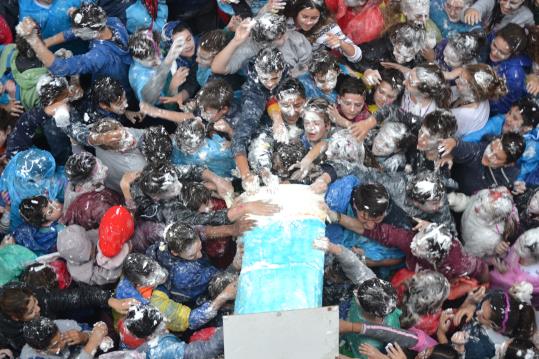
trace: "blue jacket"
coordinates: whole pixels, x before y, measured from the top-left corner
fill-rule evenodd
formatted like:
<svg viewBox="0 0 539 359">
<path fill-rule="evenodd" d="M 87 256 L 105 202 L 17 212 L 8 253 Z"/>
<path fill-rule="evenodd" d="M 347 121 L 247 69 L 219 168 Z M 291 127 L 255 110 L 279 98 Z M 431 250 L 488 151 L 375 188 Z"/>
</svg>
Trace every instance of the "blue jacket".
<svg viewBox="0 0 539 359">
<path fill-rule="evenodd" d="M 7 191 L 11 201 L 10 222 L 10 230 L 13 230 L 23 223 L 19 211 L 19 205 L 23 199 L 37 195 L 46 194 L 49 199 L 63 201 L 64 191 L 67 181 L 62 167 L 57 167 L 54 158 L 49 152 L 37 149 L 30 149 L 18 153 L 9 161 L 0 178 L 0 192 Z"/>
<path fill-rule="evenodd" d="M 196 300 L 200 296 L 206 292 L 209 282 L 219 270 L 211 265 L 208 260 L 204 258 L 197 260 L 189 261 L 173 256 L 168 249 L 161 251 L 159 248 L 159 242 L 149 247 L 146 254 L 159 262 L 165 268 L 169 271 L 169 279 L 167 285 L 167 289 L 169 289 L 172 299 L 178 302 L 183 303 Z"/>
<path fill-rule="evenodd" d="M 157 69 L 158 68 L 154 68 L 142 65 L 139 61 L 133 61 L 129 69 L 128 74 L 129 81 L 130 85 L 134 92 L 137 100 L 142 101 L 143 97 L 142 92 L 144 88 L 150 79 L 155 76 Z M 166 96 L 166 87 L 163 83 L 160 96 Z M 169 72 L 168 78 L 171 77 Z M 157 103 L 152 104 L 157 106 Z"/>
<path fill-rule="evenodd" d="M 459 32 L 457 33 L 467 32 L 480 27 L 479 25 L 472 26 L 459 21 L 460 22 L 454 22 L 450 21 L 444 9 L 444 5 L 447 0 L 431 0 L 430 5 L 430 17 L 437 26 L 441 32 L 443 38 L 447 38 L 448 35 L 453 32 Z"/>
<path fill-rule="evenodd" d="M 96 0 L 96 4 L 100 6 L 106 13 L 108 17 L 117 17 L 124 25 L 126 22 L 126 9 L 137 0 L 124 0 L 120 1 L 116 0 Z"/>
<path fill-rule="evenodd" d="M 37 255 L 39 256 L 51 253 L 56 251 L 57 233 L 65 228 L 62 224 L 56 223 L 49 227 L 39 228 L 29 224 L 23 223 L 13 232 L 13 236 L 17 244 L 21 245 L 29 249 Z"/>
<path fill-rule="evenodd" d="M 149 28 L 152 23 L 152 19 L 145 5 L 140 0 L 136 0 L 133 4 L 126 9 L 126 27 L 129 33 L 133 33 L 142 28 Z M 168 7 L 165 0 L 158 0 L 158 8 L 157 17 L 153 23 L 153 31 L 161 32 L 168 18 Z"/>
<path fill-rule="evenodd" d="M 539 151 L 539 129 L 536 128 L 523 135 L 525 142 L 525 150 L 523 156 L 519 159 L 518 163 L 520 166 L 520 172 L 517 178 L 520 181 L 527 181 L 528 177 L 537 167 L 539 163 L 539 156 L 536 155 Z M 503 125 L 505 121 L 505 115 L 500 114 L 489 119 L 489 120 L 482 129 L 471 133 L 463 137 L 462 140 L 468 142 L 480 142 L 485 135 L 494 136 L 498 136 L 502 134 Z"/>
<path fill-rule="evenodd" d="M 67 11 L 72 7 L 79 8 L 84 3 L 95 3 L 95 0 L 54 0 L 50 6 L 48 7 L 41 5 L 35 0 L 19 0 L 19 20 L 21 21 L 26 17 L 31 17 L 40 26 L 42 37 L 47 38 L 71 28 L 71 21 Z"/>
<path fill-rule="evenodd" d="M 308 99 L 312 99 L 321 97 L 333 104 L 336 103 L 337 97 L 337 93 L 334 89 L 329 95 L 325 93 L 317 87 L 314 80 L 312 75 L 310 73 L 306 73 L 298 78 L 298 79 L 302 84 L 305 90 L 306 98 Z"/>
<path fill-rule="evenodd" d="M 526 86 L 526 75 L 532 64 L 531 59 L 525 55 L 517 55 L 506 60 L 494 63 L 489 58 L 487 63 L 493 67 L 499 75 L 505 78 L 508 92 L 506 95 L 496 100 L 490 100 L 490 110 L 491 115 L 498 114 L 504 114 L 509 111 L 513 103 L 519 100 L 527 93 Z M 488 43 L 489 47 L 495 36 L 495 34 L 490 34 L 488 38 Z"/>
<path fill-rule="evenodd" d="M 132 63 L 132 59 L 128 49 L 128 33 L 124 26 L 118 18 L 108 18 L 107 25 L 114 34 L 118 42 L 107 40 L 91 40 L 88 53 L 77 55 L 67 59 L 56 58 L 49 69 L 54 75 L 61 76 L 68 76 L 80 74 L 91 74 L 93 80 L 103 77 L 109 76 L 121 82 L 122 85 L 128 94 L 130 93 L 130 88 L 128 75 L 129 67 Z M 76 38 L 72 30 L 68 30 L 63 32 L 66 41 L 72 40 Z"/>
</svg>

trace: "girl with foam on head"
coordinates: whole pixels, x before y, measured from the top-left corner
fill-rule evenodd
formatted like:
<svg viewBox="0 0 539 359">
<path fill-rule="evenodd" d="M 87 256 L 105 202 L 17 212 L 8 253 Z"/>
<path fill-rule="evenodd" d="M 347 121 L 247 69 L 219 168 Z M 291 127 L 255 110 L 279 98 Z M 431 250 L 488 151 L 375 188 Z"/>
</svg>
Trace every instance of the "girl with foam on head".
<svg viewBox="0 0 539 359">
<path fill-rule="evenodd" d="M 308 149 L 322 141 L 328 138 L 331 127 L 331 124 L 328 113 L 327 115 L 328 102 L 322 99 L 315 99 L 307 102 L 303 108 L 301 118 L 302 118 L 305 131 L 302 140 L 304 146 Z"/>
</svg>

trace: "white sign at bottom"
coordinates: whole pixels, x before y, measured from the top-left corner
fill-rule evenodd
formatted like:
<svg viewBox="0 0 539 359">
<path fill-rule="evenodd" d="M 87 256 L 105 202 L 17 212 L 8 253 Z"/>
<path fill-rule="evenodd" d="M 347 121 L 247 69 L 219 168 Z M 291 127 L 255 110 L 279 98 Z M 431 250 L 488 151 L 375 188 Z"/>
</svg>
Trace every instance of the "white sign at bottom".
<svg viewBox="0 0 539 359">
<path fill-rule="evenodd" d="M 226 316 L 223 321 L 224 327 L 225 359 L 335 359 L 338 355 L 338 329 L 339 323 L 338 306 L 318 308 L 253 314 Z"/>
</svg>

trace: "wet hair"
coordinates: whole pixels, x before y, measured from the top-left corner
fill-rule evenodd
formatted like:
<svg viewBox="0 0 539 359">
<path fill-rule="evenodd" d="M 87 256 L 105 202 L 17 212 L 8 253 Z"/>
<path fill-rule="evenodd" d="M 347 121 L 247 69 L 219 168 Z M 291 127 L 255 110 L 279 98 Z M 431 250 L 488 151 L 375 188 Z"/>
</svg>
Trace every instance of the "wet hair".
<svg viewBox="0 0 539 359">
<path fill-rule="evenodd" d="M 260 50 L 255 59 L 255 69 L 264 73 L 280 72 L 284 70 L 286 66 L 283 55 L 279 49 L 275 48 L 264 48 Z"/>
<path fill-rule="evenodd" d="M 129 50 L 132 57 L 136 59 L 141 60 L 154 57 L 158 50 L 160 37 L 159 33 L 155 32 L 151 32 L 147 29 L 140 29 L 131 35 L 128 42 Z"/>
<path fill-rule="evenodd" d="M 170 163 L 163 162 L 161 163 L 153 164 L 149 164 L 144 168 L 140 177 L 140 187 L 143 193 L 149 196 L 153 196 L 161 194 L 167 190 L 167 182 L 169 182 L 171 176 L 177 176 L 176 167 Z"/>
<path fill-rule="evenodd" d="M 487 295 L 484 300 L 490 300 L 491 312 L 490 320 L 496 327 L 497 331 L 504 335 L 511 337 L 529 338 L 534 334 L 536 329 L 535 316 L 535 311 L 531 305 L 514 299 L 511 295 L 501 290 L 494 290 Z"/>
<path fill-rule="evenodd" d="M 530 127 L 535 128 L 539 123 L 539 106 L 534 100 L 527 96 L 525 96 L 512 105 L 518 108 L 523 120 L 522 127 Z"/>
<path fill-rule="evenodd" d="M 147 129 L 144 132 L 141 139 L 141 151 L 146 159 L 147 163 L 156 163 L 169 161 L 171 157 L 173 148 L 172 141 L 166 129 L 162 126 L 155 126 Z"/>
<path fill-rule="evenodd" d="M 445 188 L 439 176 L 435 172 L 427 171 L 423 171 L 413 176 L 408 183 L 406 188 L 407 196 L 410 199 L 420 203 L 424 203 L 429 200 L 442 200 L 445 195 Z"/>
<path fill-rule="evenodd" d="M 318 115 L 323 119 L 326 126 L 331 126 L 331 120 L 328 113 L 328 109 L 330 105 L 326 99 L 320 97 L 318 98 L 310 99 L 303 107 L 301 117 L 304 118 L 306 112 L 314 112 Z"/>
<path fill-rule="evenodd" d="M 148 304 L 141 304 L 130 307 L 124 320 L 124 324 L 127 330 L 136 337 L 142 339 L 152 335 L 156 329 L 163 320 L 163 316 L 159 310 L 153 306 Z"/>
<path fill-rule="evenodd" d="M 267 12 L 262 15 L 256 19 L 256 23 L 254 25 L 251 30 L 251 36 L 255 42 L 260 43 L 269 43 L 281 36 L 285 34 L 286 30 L 286 19 L 284 16 L 276 14 L 269 12 Z"/>
<path fill-rule="evenodd" d="M 108 133 L 109 132 L 122 129 L 123 128 L 122 124 L 118 121 L 111 118 L 104 118 L 99 120 L 93 124 L 89 128 L 91 133 L 99 135 Z M 107 150 L 112 150 L 115 148 L 107 145 L 100 145 L 101 148 Z"/>
<path fill-rule="evenodd" d="M 47 290 L 53 290 L 58 289 L 58 282 L 56 273 L 53 268 L 49 265 L 41 263 L 35 263 L 25 268 L 19 279 L 31 288 L 43 288 Z"/>
<path fill-rule="evenodd" d="M 209 282 L 208 287 L 208 292 L 211 300 L 213 300 L 231 283 L 232 283 L 238 279 L 238 274 L 234 272 L 228 271 L 224 271 L 216 274 L 213 277 Z"/>
<path fill-rule="evenodd" d="M 376 183 L 372 183 L 368 184 L 363 184 L 355 188 L 352 193 L 353 203 L 357 210 L 366 212 L 371 217 L 378 217 L 384 215 L 388 209 L 389 205 L 390 197 L 386 189 L 382 184 Z"/>
<path fill-rule="evenodd" d="M 381 69 L 380 74 L 382 81 L 388 83 L 391 87 L 393 89 L 397 91 L 399 96 L 402 93 L 404 89 L 404 78 L 403 74 L 399 71 L 394 69 Z"/>
<path fill-rule="evenodd" d="M 198 119 L 194 119 L 192 120 L 188 120 L 178 123 L 176 131 L 174 135 L 176 142 L 176 146 L 180 148 L 183 152 L 186 149 L 193 149 L 192 146 L 197 145 L 197 149 L 202 145 L 204 137 L 206 137 L 207 131 L 206 127 L 202 121 Z"/>
<path fill-rule="evenodd" d="M 311 59 L 309 63 L 309 71 L 313 76 L 316 74 L 325 74 L 330 71 L 334 71 L 339 72 L 339 65 L 335 57 L 322 47 L 314 51 L 313 51 Z"/>
<path fill-rule="evenodd" d="M 513 163 L 517 161 L 521 157 L 524 152 L 525 148 L 525 143 L 523 138 L 520 134 L 514 133 L 507 133 L 502 135 L 501 140 L 503 150 L 507 157 L 506 163 Z"/>
<path fill-rule="evenodd" d="M 431 136 L 436 137 L 446 138 L 453 137 L 457 130 L 457 122 L 455 117 L 450 111 L 438 109 L 426 115 L 423 121 L 422 126 L 426 128 L 429 132 Z"/>
<path fill-rule="evenodd" d="M 63 77 L 59 77 L 49 74 L 47 74 L 40 77 L 36 85 L 36 90 L 41 102 L 42 106 L 45 107 L 51 105 L 56 102 L 64 99 L 69 96 L 68 85 L 67 79 Z"/>
<path fill-rule="evenodd" d="M 483 64 L 471 64 L 464 66 L 464 70 L 469 74 L 471 80 L 469 83 L 473 93 L 474 101 L 478 102 L 501 97 L 507 95 L 507 87 L 504 78 L 500 77 L 489 65 Z"/>
<path fill-rule="evenodd" d="M 184 206 L 194 211 L 198 211 L 201 205 L 208 203 L 211 199 L 211 191 L 207 188 L 201 183 L 197 182 L 188 182 L 183 185 L 181 192 L 183 194 L 181 195 Z"/>
<path fill-rule="evenodd" d="M 225 106 L 230 107 L 233 102 L 234 94 L 232 86 L 228 82 L 223 79 L 214 79 L 207 82 L 202 89 L 198 92 L 197 98 L 198 106 L 203 109 L 212 108 L 219 110 L 223 109 Z"/>
<path fill-rule="evenodd" d="M 18 52 L 18 56 L 28 59 L 36 59 L 36 53 L 25 38 L 19 35 L 16 35 L 15 40 L 16 48 Z M 38 35 L 39 37 L 41 32 L 38 28 Z"/>
<path fill-rule="evenodd" d="M 535 359 L 539 358 L 539 354 L 538 350 L 530 339 L 520 338 L 513 338 L 511 342 L 507 346 L 503 359 Z"/>
<path fill-rule="evenodd" d="M 289 143 L 277 143 L 274 151 L 272 160 L 273 168 L 276 173 L 283 178 L 288 178 L 291 174 L 288 169 L 293 165 L 299 163 L 304 157 L 307 153 L 307 151 L 302 143 L 293 141 Z M 279 159 L 281 168 L 277 170 L 277 162 Z"/>
<path fill-rule="evenodd" d="M 0 311 L 7 316 L 13 317 L 19 319 L 21 319 L 27 314 L 28 306 L 32 297 L 34 297 L 33 293 L 30 289 L 22 287 L 16 287 L 12 288 L 4 287 L 0 292 Z"/>
<path fill-rule="evenodd" d="M 31 347 L 37 350 L 44 350 L 48 348 L 51 344 L 52 339 L 58 334 L 59 330 L 57 326 L 51 319 L 44 317 L 40 317 L 31 320 L 25 323 L 22 331 L 25 342 Z"/>
<path fill-rule="evenodd" d="M 288 78 L 281 82 L 277 87 L 275 92 L 278 100 L 282 99 L 284 95 L 296 95 L 300 97 L 305 98 L 305 90 L 301 82 L 294 78 Z"/>
<path fill-rule="evenodd" d="M 0 109 L 0 131 L 6 131 L 10 128 L 13 129 L 17 122 L 17 118 L 12 116 L 8 112 L 3 109 Z"/>
<path fill-rule="evenodd" d="M 428 358 L 431 359 L 459 359 L 460 357 L 459 353 L 454 349 L 452 345 L 448 344 L 438 344 L 433 347 L 433 350 Z"/>
<path fill-rule="evenodd" d="M 390 283 L 384 280 L 377 278 L 371 278 L 361 283 L 357 288 L 354 294 L 362 309 L 366 312 L 379 318 L 382 318 L 390 314 L 396 308 L 397 300 L 397 293 Z"/>
<path fill-rule="evenodd" d="M 122 266 L 122 272 L 128 280 L 132 283 L 136 285 L 146 285 L 149 277 L 154 274 L 155 270 L 159 265 L 155 260 L 143 254 L 139 253 L 129 253 L 125 259 Z"/>
<path fill-rule="evenodd" d="M 538 29 L 534 26 L 528 26 L 527 25 L 526 30 L 528 32 L 526 52 L 529 57 L 536 63 L 539 63 L 539 29 Z"/>
<path fill-rule="evenodd" d="M 450 96 L 451 92 L 448 84 L 446 81 L 442 71 L 438 65 L 430 63 L 416 66 L 416 70 L 419 83 L 418 83 L 417 87 L 419 91 L 427 95 L 435 101 L 438 107 L 445 108 L 449 107 Z"/>
<path fill-rule="evenodd" d="M 520 26 L 514 23 L 509 23 L 503 28 L 496 32 L 495 37 L 500 37 L 506 41 L 508 45 L 511 52 L 511 56 L 518 55 L 526 49 L 527 45 L 527 39 L 526 30 Z"/>
<path fill-rule="evenodd" d="M 361 96 L 365 97 L 367 93 L 367 89 L 363 82 L 357 78 L 351 77 L 346 77 L 341 83 L 338 88 L 338 92 L 341 97 L 347 94 L 361 95 Z"/>
<path fill-rule="evenodd" d="M 200 41 L 200 48 L 211 53 L 218 53 L 226 47 L 230 40 L 230 38 L 224 30 L 220 29 L 216 29 L 202 34 Z"/>
<path fill-rule="evenodd" d="M 186 30 L 190 32 L 192 35 L 192 32 L 189 26 L 184 22 L 180 21 L 175 26 L 172 32 L 172 35 L 182 32 Z"/>
<path fill-rule="evenodd" d="M 75 184 L 86 181 L 91 175 L 94 169 L 97 162 L 96 158 L 88 152 L 80 152 L 70 156 L 67 161 L 64 168 L 66 176 L 70 182 Z"/>
<path fill-rule="evenodd" d="M 417 137 L 410 129 L 407 125 L 401 122 L 391 121 L 384 121 L 381 127 L 389 126 L 389 131 L 395 135 L 396 152 L 404 152 L 417 143 Z"/>
<path fill-rule="evenodd" d="M 175 252 L 175 253 L 179 254 L 188 248 L 199 238 L 194 228 L 187 224 L 180 222 L 174 222 L 165 229 L 164 238 L 170 250 Z"/>
<path fill-rule="evenodd" d="M 107 19 L 107 15 L 105 11 L 100 7 L 94 4 L 90 3 L 84 3 L 77 9 L 71 14 L 71 19 L 72 27 L 76 29 L 81 29 L 86 28 L 97 31 L 101 31 L 105 28 Z"/>
<path fill-rule="evenodd" d="M 121 99 L 125 94 L 125 92 L 120 82 L 110 77 L 104 77 L 93 83 L 91 91 L 92 97 L 95 104 L 103 103 L 107 105 L 111 105 Z"/>
<path fill-rule="evenodd" d="M 484 46 L 485 40 L 485 36 L 484 32 L 473 30 L 475 31 L 461 33 L 457 32 L 453 32 L 448 35 L 448 40 L 447 45 L 451 45 L 455 51 L 458 55 L 463 64 L 467 64 L 476 59 L 479 54 L 480 49 Z"/>
<path fill-rule="evenodd" d="M 48 205 L 49 201 L 47 197 L 42 195 L 31 197 L 22 200 L 19 206 L 19 211 L 22 218 L 28 223 L 36 227 L 41 227 L 43 223 L 47 222 L 44 211 Z"/>
<path fill-rule="evenodd" d="M 449 295 L 450 285 L 447 279 L 441 273 L 434 271 L 427 270 L 417 272 L 403 283 L 404 288 L 401 307 L 402 313 L 400 320 L 402 328 L 408 328 L 413 326 L 419 321 L 419 317 L 425 315 L 432 314 L 438 311 Z"/>
<path fill-rule="evenodd" d="M 425 27 L 414 23 L 409 22 L 407 23 L 399 23 L 394 25 L 387 30 L 387 35 L 392 45 L 394 46 L 397 44 L 402 44 L 407 47 L 414 47 L 418 49 L 418 52 L 422 47 L 426 40 L 426 32 Z"/>
</svg>

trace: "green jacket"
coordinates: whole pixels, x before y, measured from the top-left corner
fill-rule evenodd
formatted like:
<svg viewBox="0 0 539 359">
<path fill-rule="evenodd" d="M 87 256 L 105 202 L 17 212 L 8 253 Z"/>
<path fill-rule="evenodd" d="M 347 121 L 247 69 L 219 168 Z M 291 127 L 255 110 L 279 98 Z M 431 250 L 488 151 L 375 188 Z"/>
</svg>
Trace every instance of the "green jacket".
<svg viewBox="0 0 539 359">
<path fill-rule="evenodd" d="M 37 256 L 30 250 L 22 246 L 15 244 L 11 244 L 0 248 L 0 286 L 1 286 L 17 278 L 22 272 L 26 266 L 35 260 Z"/>
</svg>

